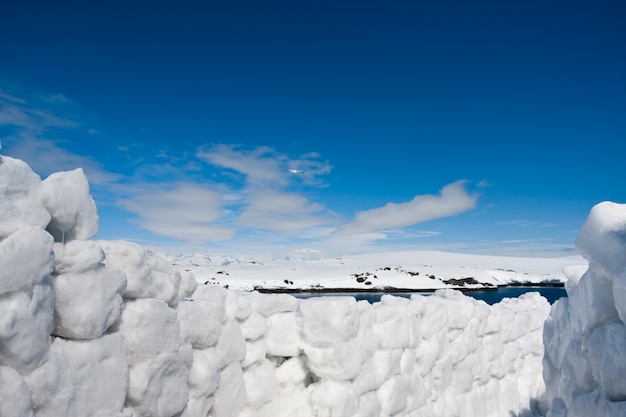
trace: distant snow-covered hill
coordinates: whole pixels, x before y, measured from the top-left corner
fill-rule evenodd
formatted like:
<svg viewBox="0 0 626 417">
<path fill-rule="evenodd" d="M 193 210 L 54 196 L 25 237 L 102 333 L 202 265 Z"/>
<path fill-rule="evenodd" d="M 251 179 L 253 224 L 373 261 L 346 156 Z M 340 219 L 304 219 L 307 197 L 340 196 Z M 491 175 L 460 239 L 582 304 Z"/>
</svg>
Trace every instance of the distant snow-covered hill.
<svg viewBox="0 0 626 417">
<path fill-rule="evenodd" d="M 295 290 L 344 289 L 373 290 L 377 289 L 424 290 L 447 288 L 477 288 L 509 285 L 519 283 L 545 284 L 550 283 L 564 283 L 566 279 L 562 271 L 564 267 L 586 267 L 586 260 L 579 256 L 552 258 L 531 258 L 475 255 L 430 251 L 398 251 L 363 254 L 332 258 L 285 260 L 268 260 L 261 258 L 247 257 L 231 258 L 198 253 L 181 254 L 168 256 L 169 261 L 176 267 L 193 273 L 199 283 L 226 286 L 231 289 L 244 290 L 262 289 L 269 290 Z"/>
</svg>

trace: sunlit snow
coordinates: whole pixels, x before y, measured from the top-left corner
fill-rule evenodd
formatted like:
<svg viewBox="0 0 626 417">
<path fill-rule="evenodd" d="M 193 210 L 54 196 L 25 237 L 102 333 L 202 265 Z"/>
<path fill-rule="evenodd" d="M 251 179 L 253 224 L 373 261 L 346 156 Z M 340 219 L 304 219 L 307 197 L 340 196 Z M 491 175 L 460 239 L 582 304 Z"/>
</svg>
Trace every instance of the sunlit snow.
<svg viewBox="0 0 626 417">
<path fill-rule="evenodd" d="M 82 170 L 56 174 L 43 182 L 22 161 L 0 156 L 0 416 L 157 417 L 358 416 L 626 416 L 626 205 L 604 202 L 593 208 L 576 241 L 581 257 L 546 259 L 482 257 L 432 252 L 403 252 L 328 259 L 267 261 L 217 258 L 185 254 L 168 258 L 131 242 L 92 240 L 98 228 L 98 217 Z M 551 305 L 535 292 L 489 306 L 447 286 L 502 285 L 512 282 L 564 281 L 569 296 Z M 441 288 L 432 296 L 413 294 L 409 299 L 386 295 L 374 305 L 345 296 L 300 299 L 288 294 L 262 294 L 248 290 L 258 285 L 268 288 L 308 288 L 316 285 L 323 288 Z M 478 284 L 450 284 L 449 279 L 474 278 Z"/>
</svg>

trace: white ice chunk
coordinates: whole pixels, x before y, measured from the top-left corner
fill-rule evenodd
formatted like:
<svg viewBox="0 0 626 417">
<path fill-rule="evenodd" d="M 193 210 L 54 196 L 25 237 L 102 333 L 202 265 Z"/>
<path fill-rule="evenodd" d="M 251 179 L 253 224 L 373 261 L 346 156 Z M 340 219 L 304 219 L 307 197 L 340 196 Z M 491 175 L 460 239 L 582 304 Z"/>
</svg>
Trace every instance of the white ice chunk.
<svg viewBox="0 0 626 417">
<path fill-rule="evenodd" d="M 164 300 L 171 306 L 175 306 L 179 300 L 179 289 L 181 278 L 180 274 L 167 260 L 163 254 L 155 252 L 149 250 L 145 250 L 146 260 L 147 265 L 151 273 L 151 284 L 149 290 L 150 296 L 156 298 Z"/>
<path fill-rule="evenodd" d="M 10 366 L 23 373 L 31 370 L 40 365 L 45 359 L 50 347 L 51 340 L 50 335 L 53 324 L 53 309 L 54 297 L 51 283 L 49 278 L 25 290 L 11 292 L 0 296 L 0 364 Z"/>
<path fill-rule="evenodd" d="M 257 340 L 251 341 L 246 341 L 246 357 L 241 363 L 242 368 L 245 368 L 253 364 L 262 362 L 266 359 L 267 355 L 267 347 L 265 339 L 262 338 Z"/>
<path fill-rule="evenodd" d="M 615 274 L 613 281 L 613 295 L 614 299 L 615 307 L 622 322 L 626 323 L 626 268 L 625 271 L 620 274 Z"/>
<path fill-rule="evenodd" d="M 239 325 L 236 320 L 231 320 L 222 326 L 219 339 L 216 345 L 216 350 L 220 359 L 221 369 L 231 363 L 236 363 L 239 367 L 241 362 L 245 359 L 247 353 L 246 344 Z"/>
<path fill-rule="evenodd" d="M 359 374 L 362 364 L 368 359 L 365 355 L 368 349 L 364 345 L 363 341 L 357 338 L 353 338 L 347 342 L 338 344 L 330 347 L 318 347 L 305 345 L 304 350 L 307 357 L 306 363 L 313 373 L 321 378 L 327 378 L 337 380 L 344 380 L 356 378 Z"/>
<path fill-rule="evenodd" d="M 612 291 L 612 284 L 611 279 L 598 269 L 596 264 L 590 264 L 590 268 L 583 276 L 580 280 L 577 286 L 571 289 L 568 295 L 570 300 L 569 307 L 573 332 L 582 333 L 586 333 L 607 322 L 618 316 Z"/>
<path fill-rule="evenodd" d="M 115 324 L 114 328 L 123 334 L 129 351 L 131 364 L 153 357 L 161 353 L 177 352 L 181 346 L 181 342 L 176 311 L 168 306 L 164 301 L 156 299 L 138 299 L 136 300 L 127 300 L 120 320 Z"/>
<path fill-rule="evenodd" d="M 124 298 L 156 298 L 164 301 L 172 306 L 178 302 L 181 274 L 170 266 L 163 256 L 147 250 L 136 244 L 124 241 L 98 241 L 105 253 L 105 263 L 126 273 L 127 277 L 127 287 L 124 294 Z"/>
<path fill-rule="evenodd" d="M 248 295 L 247 296 L 251 303 L 252 309 L 262 315 L 268 317 L 275 313 L 296 311 L 300 300 L 288 294 L 261 294 L 257 292 L 253 292 Z"/>
<path fill-rule="evenodd" d="M 604 348 L 602 352 L 595 352 L 601 355 L 599 371 L 600 382 L 608 400 L 613 401 L 626 401 L 626 326 L 620 321 L 614 321 L 606 325 L 606 334 Z"/>
<path fill-rule="evenodd" d="M 358 399 L 351 384 L 346 381 L 336 381 L 330 380 L 322 380 L 317 384 L 313 388 L 310 395 L 312 408 L 316 416 L 341 417 L 353 417 L 358 408 Z"/>
<path fill-rule="evenodd" d="M 3 240 L 0 241 L 0 295 L 12 291 L 31 286 L 40 282 L 52 272 L 53 265 L 52 246 L 52 237 L 41 228 L 33 227 L 24 227 Z"/>
<path fill-rule="evenodd" d="M 171 417 L 182 411 L 188 402 L 189 396 L 189 389 L 187 384 L 193 357 L 191 345 L 185 344 L 178 350 L 159 354 L 149 359 L 144 360 L 131 366 L 126 406 L 133 410 L 135 417 Z"/>
<path fill-rule="evenodd" d="M 215 401 L 213 409 L 210 415 L 214 417 L 237 417 L 247 402 L 247 395 L 243 378 L 243 374 L 241 368 L 238 363 L 233 362 L 221 371 L 220 376 L 220 383 L 215 394 Z"/>
<path fill-rule="evenodd" d="M 403 375 L 399 375 L 389 379 L 377 390 L 377 394 L 380 401 L 382 411 L 386 414 L 389 415 L 397 414 L 405 409 L 407 404 L 407 398 L 409 394 L 409 378 Z"/>
<path fill-rule="evenodd" d="M 196 349 L 202 349 L 216 345 L 221 330 L 223 313 L 223 303 L 221 299 L 217 297 L 203 297 L 198 293 L 199 297 L 179 302 L 177 307 L 178 317 L 180 324 L 180 332 L 182 340 L 191 344 Z"/>
<path fill-rule="evenodd" d="M 73 240 L 65 244 L 59 243 L 55 243 L 53 247 L 54 251 L 54 270 L 56 274 L 72 272 L 81 272 L 87 270 L 93 269 L 103 262 L 105 258 L 104 252 L 98 243 L 94 241 L 89 241 Z"/>
<path fill-rule="evenodd" d="M 32 407 L 32 403 L 28 387 L 21 376 L 12 368 L 4 366 L 0 366 L 0 416 L 5 417 L 34 417 L 35 415 Z"/>
<path fill-rule="evenodd" d="M 301 301 L 298 311 L 298 319 L 300 323 L 300 327 L 305 341 L 312 346 L 327 347 L 345 342 L 357 335 L 359 327 L 359 313 L 356 301 L 354 297 L 312 297 Z"/>
<path fill-rule="evenodd" d="M 5 156 L 0 156 L 0 214 L 0 241 L 20 229 L 31 226 L 43 229 L 50 221 L 51 217 L 40 201 L 39 194 L 41 187 L 41 179 L 31 169 L 27 164 L 20 160 Z"/>
<path fill-rule="evenodd" d="M 270 401 L 278 394 L 278 382 L 275 375 L 273 365 L 267 360 L 257 363 L 255 363 L 244 370 L 243 377 L 247 394 L 248 404 L 257 408 Z"/>
<path fill-rule="evenodd" d="M 267 320 L 268 331 L 265 336 L 267 350 L 267 354 L 271 356 L 290 357 L 298 355 L 302 344 L 299 337 L 296 315 L 293 311 L 272 314 Z"/>
<path fill-rule="evenodd" d="M 218 354 L 214 348 L 206 349 L 193 349 L 193 362 L 188 376 L 189 396 L 189 401 L 185 410 L 182 416 L 187 417 L 192 417 L 201 416 L 206 417 L 214 402 L 213 395 L 217 389 L 220 381 L 220 374 L 219 370 L 220 362 Z"/>
<path fill-rule="evenodd" d="M 576 247 L 580 254 L 584 257 L 593 265 L 600 269 L 608 276 L 623 272 L 626 265 L 626 204 L 619 204 L 611 202 L 602 202 L 592 208 L 578 235 L 576 242 Z"/>
<path fill-rule="evenodd" d="M 381 404 L 376 392 L 372 391 L 360 396 L 358 399 L 358 409 L 356 413 L 355 412 L 355 417 L 379 417 L 381 414 Z"/>
<path fill-rule="evenodd" d="M 122 295 L 126 287 L 126 276 L 123 272 L 101 264 L 94 269 L 81 272 L 73 272 L 61 274 L 53 278 L 53 284 L 55 300 L 55 324 L 54 334 L 62 337 L 74 339 L 94 339 L 102 336 L 107 329 L 119 319 L 123 308 L 123 302 Z"/>
<path fill-rule="evenodd" d="M 298 357 L 292 357 L 283 362 L 275 370 L 275 374 L 277 381 L 282 388 L 292 387 L 297 388 L 304 385 L 309 375 L 308 369 L 304 363 L 303 358 L 296 356 Z"/>
<path fill-rule="evenodd" d="M 194 275 L 188 271 L 182 270 L 178 272 L 180 275 L 179 290 L 177 298 L 180 301 L 189 298 L 194 292 L 198 285 L 197 281 Z"/>
<path fill-rule="evenodd" d="M 67 341 L 57 337 L 52 345 L 49 356 L 45 364 L 28 375 L 26 379 L 31 391 L 37 417 L 70 417 L 122 415 L 128 384 L 129 372 L 127 362 L 127 355 L 122 336 L 118 334 L 111 334 L 98 339 L 86 341 Z"/>
<path fill-rule="evenodd" d="M 98 216 L 96 206 L 89 192 L 89 183 L 81 167 L 71 171 L 53 173 L 43 181 L 40 193 L 41 202 L 48 211 L 52 218 L 47 228 L 57 242 L 66 242 L 72 240 L 87 240 L 93 238 L 98 230 Z"/>
<path fill-rule="evenodd" d="M 254 311 L 246 320 L 241 323 L 241 327 L 242 333 L 244 337 L 247 341 L 251 341 L 256 340 L 260 338 L 265 335 L 268 329 L 267 321 L 265 317 Z"/>
<path fill-rule="evenodd" d="M 415 316 L 408 314 L 400 309 L 396 306 L 390 306 L 382 305 L 376 308 L 377 322 L 373 327 L 374 333 L 378 342 L 378 345 L 382 348 L 414 348 L 421 342 L 421 333 L 419 323 Z"/>
</svg>

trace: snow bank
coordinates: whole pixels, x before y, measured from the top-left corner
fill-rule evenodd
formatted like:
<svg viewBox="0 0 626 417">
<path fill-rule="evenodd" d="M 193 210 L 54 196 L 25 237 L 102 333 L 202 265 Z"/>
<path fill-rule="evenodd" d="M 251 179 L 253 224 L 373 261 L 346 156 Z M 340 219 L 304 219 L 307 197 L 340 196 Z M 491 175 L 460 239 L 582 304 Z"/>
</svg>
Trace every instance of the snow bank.
<svg viewBox="0 0 626 417">
<path fill-rule="evenodd" d="M 565 270 L 570 279 L 566 286 L 568 296 L 554 304 L 544 329 L 545 354 L 543 373 L 547 388 L 547 402 L 543 408 L 549 408 L 548 416 L 626 416 L 626 301 L 626 205 L 605 202 L 594 206 L 581 230 L 576 243 L 578 251 L 589 261 L 589 268 L 583 273 L 575 268 Z"/>
<path fill-rule="evenodd" d="M 236 292 L 217 285 L 197 285 L 193 276 L 173 269 L 162 256 L 130 242 L 89 241 L 97 229 L 97 217 L 82 170 L 52 175 L 44 184 L 23 162 L 0 156 L 0 415 L 22 417 L 122 417 L 403 416 L 494 416 L 525 415 L 539 403 L 550 416 L 626 415 L 626 330 L 624 326 L 626 281 L 626 218 L 624 206 L 605 203 L 594 208 L 578 239 L 579 250 L 589 259 L 589 270 L 568 269 L 570 298 L 559 301 L 553 308 L 535 292 L 491 306 L 449 289 L 439 290 L 434 296 L 384 297 L 374 305 L 348 297 L 298 299 L 291 296 Z"/>
</svg>

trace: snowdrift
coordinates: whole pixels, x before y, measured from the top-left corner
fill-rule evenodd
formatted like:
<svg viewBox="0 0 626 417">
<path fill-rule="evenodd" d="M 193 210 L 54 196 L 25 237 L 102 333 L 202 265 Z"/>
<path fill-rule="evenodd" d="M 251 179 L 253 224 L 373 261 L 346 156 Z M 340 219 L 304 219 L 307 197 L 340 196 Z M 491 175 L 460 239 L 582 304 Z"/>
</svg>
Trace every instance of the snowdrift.
<svg viewBox="0 0 626 417">
<path fill-rule="evenodd" d="M 624 415 L 624 313 L 625 276 L 624 206 L 612 205 L 595 207 L 579 238 L 579 248 L 591 265 L 579 282 L 568 287 L 571 299 L 557 302 L 543 328 L 551 306 L 536 293 L 490 306 L 447 288 L 429 297 L 416 295 L 409 299 L 386 296 L 378 303 L 359 302 L 349 297 L 295 298 L 289 295 L 234 292 L 218 286 L 198 285 L 192 275 L 174 269 L 162 256 L 130 242 L 92 240 L 98 228 L 98 215 L 82 170 L 54 174 L 43 182 L 24 162 L 0 156 L 0 416 L 188 417 L 281 416 L 495 416 L 526 415 L 535 408 L 553 416 L 578 415 L 598 403 L 605 415 Z M 611 209 L 613 222 L 606 223 L 605 208 Z"/>
</svg>

